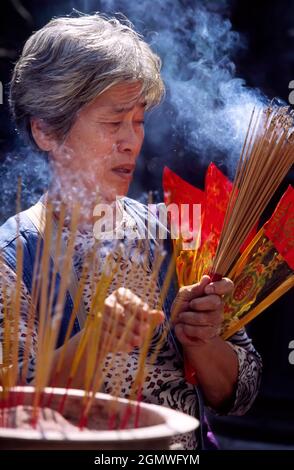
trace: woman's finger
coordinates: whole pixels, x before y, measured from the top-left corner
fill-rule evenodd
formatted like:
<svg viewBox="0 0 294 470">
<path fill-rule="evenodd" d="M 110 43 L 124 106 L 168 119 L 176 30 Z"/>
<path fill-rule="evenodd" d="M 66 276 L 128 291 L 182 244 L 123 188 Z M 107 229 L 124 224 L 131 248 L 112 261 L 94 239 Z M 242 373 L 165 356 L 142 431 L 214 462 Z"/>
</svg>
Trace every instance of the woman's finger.
<svg viewBox="0 0 294 470">
<path fill-rule="evenodd" d="M 228 278 L 222 278 L 220 281 L 212 282 L 205 286 L 204 290 L 205 294 L 211 294 L 224 295 L 229 294 L 233 291 L 234 287 L 234 283 Z"/>
<path fill-rule="evenodd" d="M 195 298 L 200 296 L 203 295 L 205 287 L 206 286 L 210 283 L 210 277 L 208 276 L 203 276 L 200 282 L 199 283 L 187 286 L 184 286 L 180 288 L 178 293 L 176 299 L 179 302 L 188 302 Z"/>
<path fill-rule="evenodd" d="M 104 316 L 106 320 L 111 319 L 114 315 L 120 317 L 118 318 L 123 318 L 125 315 L 125 308 L 118 301 L 115 296 L 111 295 L 105 299 L 104 306 Z"/>
<path fill-rule="evenodd" d="M 180 323 L 187 324 L 194 326 L 212 326 L 221 324 L 223 320 L 223 310 L 214 311 L 200 312 L 191 311 L 179 313 L 176 323 Z"/>
<path fill-rule="evenodd" d="M 118 302 L 127 310 L 129 314 L 133 314 L 142 320 L 146 320 L 148 316 L 149 308 L 148 303 L 144 302 L 136 295 L 130 290 L 125 288 L 120 288 L 113 292 Z"/>
<path fill-rule="evenodd" d="M 150 322 L 151 320 L 154 326 L 155 326 L 159 325 L 163 323 L 165 318 L 164 311 L 154 309 L 149 311 L 149 316 L 148 318 Z"/>
<path fill-rule="evenodd" d="M 189 304 L 190 309 L 191 309 L 195 311 L 211 311 L 221 309 L 223 305 L 223 302 L 220 296 L 213 294 L 212 295 L 208 295 L 191 300 Z"/>
<path fill-rule="evenodd" d="M 125 306 L 132 305 L 136 305 L 141 306 L 144 304 L 139 297 L 135 294 L 129 289 L 122 287 L 119 288 L 113 292 L 113 294 L 121 304 Z"/>
</svg>

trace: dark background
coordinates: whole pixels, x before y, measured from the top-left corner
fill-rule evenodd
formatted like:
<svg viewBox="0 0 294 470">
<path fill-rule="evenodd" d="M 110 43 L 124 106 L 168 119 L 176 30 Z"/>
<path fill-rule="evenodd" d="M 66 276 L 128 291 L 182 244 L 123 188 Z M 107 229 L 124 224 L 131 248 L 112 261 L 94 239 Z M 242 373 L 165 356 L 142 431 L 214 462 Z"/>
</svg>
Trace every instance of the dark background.
<svg viewBox="0 0 294 470">
<path fill-rule="evenodd" d="M 214 427 L 222 437 L 223 446 L 230 448 L 239 447 L 276 448 L 280 445 L 290 445 L 294 450 L 294 365 L 289 364 L 289 342 L 294 339 L 294 301 L 293 292 L 287 294 L 253 322 L 249 328 L 252 338 L 264 361 L 264 371 L 261 391 L 252 410 L 243 418 L 213 418 Z M 288 0 L 231 0 L 229 14 L 234 30 L 241 32 L 248 45 L 240 50 L 234 59 L 237 69 L 237 75 L 245 79 L 248 85 L 259 89 L 271 98 L 279 96 L 287 103 L 289 92 L 289 82 L 294 79 L 294 1 Z M 1 4 L 0 57 L 0 79 L 6 88 L 9 81 L 12 68 L 25 41 L 32 31 L 39 28 L 54 15 L 70 13 L 69 2 L 60 2 L 56 0 L 3 0 Z M 9 119 L 6 95 L 0 110 L 0 171 L 7 154 L 14 148 L 16 140 L 12 125 Z M 158 189 L 158 179 L 154 179 L 146 163 L 150 149 L 147 141 L 142 155 L 137 176 L 137 184 L 133 186 L 132 194 L 137 195 L 143 191 Z M 288 184 L 293 182 L 293 171 L 288 176 L 277 193 L 268 210 L 270 211 Z M 1 203 L 1 216 L 8 216 L 13 209 L 9 205 L 5 206 Z M 189 168 L 181 168 L 181 176 L 190 179 Z M 165 163 L 164 157 L 158 169 L 159 174 Z M 180 145 L 180 135 L 178 141 L 174 141 L 175 148 Z M 198 155 L 192 155 L 191 161 L 195 163 Z M 170 166 L 177 167 L 174 161 Z"/>
</svg>

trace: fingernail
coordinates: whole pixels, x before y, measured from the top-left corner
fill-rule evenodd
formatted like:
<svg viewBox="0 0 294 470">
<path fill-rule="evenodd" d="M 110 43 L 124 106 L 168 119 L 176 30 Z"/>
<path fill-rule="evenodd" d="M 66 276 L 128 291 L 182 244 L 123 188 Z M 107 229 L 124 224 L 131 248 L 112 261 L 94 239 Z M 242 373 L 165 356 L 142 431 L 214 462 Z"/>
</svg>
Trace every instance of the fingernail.
<svg viewBox="0 0 294 470">
<path fill-rule="evenodd" d="M 213 284 L 210 284 L 206 286 L 204 290 L 206 294 L 213 294 L 215 292 L 215 288 Z"/>
</svg>

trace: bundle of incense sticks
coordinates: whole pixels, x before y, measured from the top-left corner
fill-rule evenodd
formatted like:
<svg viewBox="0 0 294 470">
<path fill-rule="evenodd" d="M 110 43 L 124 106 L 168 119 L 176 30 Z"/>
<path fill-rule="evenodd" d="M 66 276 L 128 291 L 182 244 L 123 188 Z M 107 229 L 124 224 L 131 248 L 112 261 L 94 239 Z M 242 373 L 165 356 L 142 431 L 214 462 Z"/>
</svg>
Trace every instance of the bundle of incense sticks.
<svg viewBox="0 0 294 470">
<path fill-rule="evenodd" d="M 167 202 L 198 204 L 202 205 L 201 233 L 194 234 L 195 248 L 184 249 L 183 239 L 179 237 L 174 242 L 178 280 L 180 285 L 186 285 L 198 282 L 203 274 L 210 274 L 213 280 L 229 274 L 237 284 L 231 297 L 226 299 L 223 335 L 227 338 L 263 310 L 293 285 L 293 265 L 277 245 L 277 238 L 273 232 L 278 232 L 276 223 L 270 237 L 271 247 L 267 246 L 269 256 L 263 258 L 263 268 L 258 277 L 259 287 L 255 293 L 256 284 L 248 274 L 249 266 L 254 270 L 252 260 L 260 249 L 259 241 L 263 239 L 262 248 L 265 244 L 262 232 L 255 236 L 258 221 L 275 192 L 294 162 L 294 145 L 293 112 L 286 107 L 270 107 L 263 109 L 253 110 L 233 184 L 228 181 L 214 165 L 210 165 L 206 177 L 205 193 L 183 181 L 166 168 L 164 176 L 164 189 Z M 288 219 L 282 221 L 289 234 L 287 247 L 292 250 L 293 229 L 293 199 L 292 195 L 292 209 L 288 206 Z M 285 269 L 275 269 L 274 282 L 269 288 L 269 272 L 277 258 L 283 259 Z M 245 248 L 245 255 L 239 260 Z"/>
<path fill-rule="evenodd" d="M 42 210 L 42 219 L 34 264 L 31 295 L 26 324 L 26 335 L 23 348 L 21 367 L 19 363 L 20 339 L 20 330 L 23 287 L 22 271 L 23 267 L 23 248 L 20 242 L 17 246 L 17 263 L 14 288 L 5 274 L 5 262 L 2 256 L 0 264 L 0 273 L 4 314 L 0 362 L 1 412 L 0 426 L 5 426 L 5 422 L 3 409 L 23 404 L 25 397 L 20 398 L 18 403 L 14 403 L 10 396 L 10 390 L 18 384 L 26 385 L 30 358 L 33 345 L 32 332 L 37 324 L 37 333 L 34 382 L 35 391 L 32 406 L 32 426 L 37 427 L 41 407 L 50 405 L 50 398 L 46 404 L 43 399 L 43 389 L 50 385 L 54 394 L 54 387 L 60 383 L 60 376 L 66 353 L 83 296 L 87 276 L 91 273 L 93 289 L 91 303 L 67 377 L 67 390 L 74 382 L 79 367 L 83 364 L 84 376 L 82 387 L 85 392 L 84 406 L 80 418 L 80 429 L 84 428 L 96 393 L 101 390 L 108 372 L 114 365 L 117 354 L 122 357 L 127 336 L 132 329 L 137 318 L 135 307 L 123 332 L 118 333 L 119 329 L 118 320 L 114 321 L 109 331 L 104 330 L 104 303 L 117 268 L 111 252 L 107 257 L 101 270 L 100 278 L 97 283 L 93 269 L 99 262 L 99 252 L 95 243 L 85 258 L 82 273 L 78 281 L 73 300 L 73 306 L 61 352 L 55 362 L 55 350 L 62 322 L 65 300 L 69 290 L 75 241 L 79 222 L 79 207 L 74 205 L 68 218 L 68 208 L 62 205 L 58 212 L 58 224 L 54 214 L 54 206 L 48 199 Z M 145 366 L 155 326 L 150 320 L 149 328 L 140 355 L 138 368 L 134 375 L 129 399 L 140 398 L 140 393 L 145 377 Z M 141 295 L 142 300 L 146 301 L 148 292 L 156 288 L 156 278 L 165 254 L 160 243 L 154 253 L 154 261 L 150 279 Z M 137 245 L 138 257 L 145 256 L 145 264 L 149 262 L 148 244 L 139 239 Z M 123 378 L 122 366 L 116 373 L 116 381 L 112 394 L 120 397 Z M 163 288 L 160 301 L 157 307 L 161 309 L 172 275 L 172 267 L 170 266 Z M 62 232 L 66 220 L 70 220 L 69 236 L 65 247 L 62 242 Z M 154 362 L 166 336 L 165 332 L 149 362 Z M 119 426 L 126 427 L 130 418 L 127 412 Z M 67 394 L 66 390 L 58 411 L 62 414 Z M 60 280 L 57 296 L 55 290 L 57 276 Z M 110 359 L 105 367 L 105 359 L 110 353 Z M 113 429 L 113 420 L 109 424 Z"/>
<path fill-rule="evenodd" d="M 212 271 L 221 275 L 226 275 L 237 260 L 239 256 L 240 249 L 250 232 L 260 217 L 294 162 L 294 141 L 293 112 L 287 107 L 273 107 L 253 111 L 245 141 L 239 161 L 232 191 L 230 197 L 220 238 L 212 267 Z"/>
</svg>

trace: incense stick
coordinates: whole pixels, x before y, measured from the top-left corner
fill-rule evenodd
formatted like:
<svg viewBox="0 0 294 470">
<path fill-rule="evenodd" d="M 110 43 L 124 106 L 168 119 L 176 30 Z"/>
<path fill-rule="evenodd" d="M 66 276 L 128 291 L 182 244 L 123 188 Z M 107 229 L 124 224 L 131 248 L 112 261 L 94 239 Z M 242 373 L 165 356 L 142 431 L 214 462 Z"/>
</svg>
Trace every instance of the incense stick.
<svg viewBox="0 0 294 470">
<path fill-rule="evenodd" d="M 243 152 L 240 158 L 233 190 L 230 198 L 222 231 L 213 265 L 213 271 L 223 275 L 227 274 L 229 270 L 239 255 L 240 247 L 243 243 L 288 171 L 294 162 L 293 115 L 289 113 L 288 108 L 271 108 L 259 111 L 256 118 L 251 120 Z"/>
</svg>

